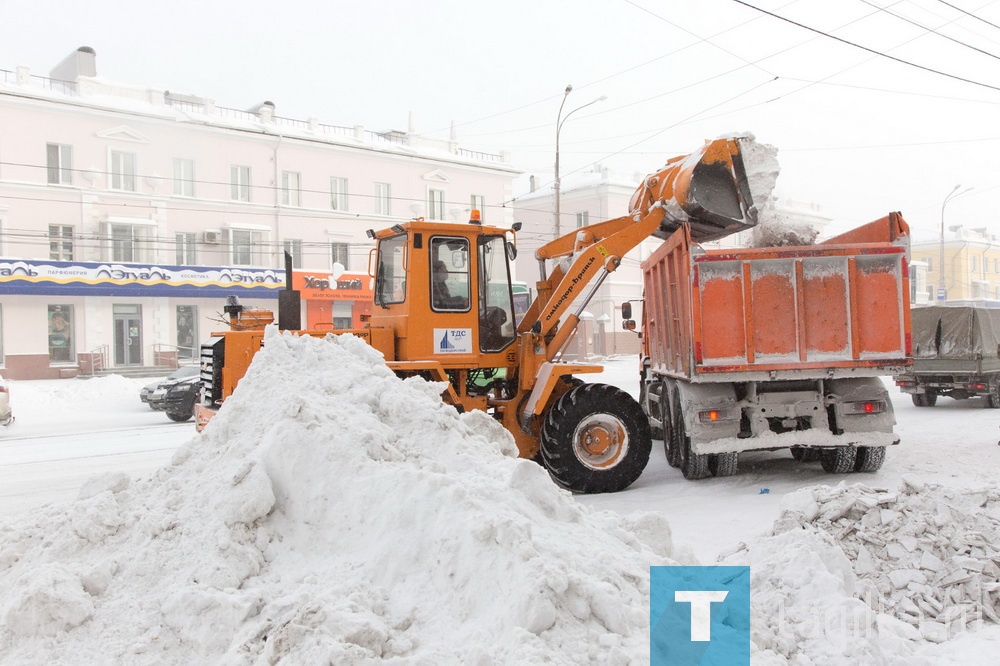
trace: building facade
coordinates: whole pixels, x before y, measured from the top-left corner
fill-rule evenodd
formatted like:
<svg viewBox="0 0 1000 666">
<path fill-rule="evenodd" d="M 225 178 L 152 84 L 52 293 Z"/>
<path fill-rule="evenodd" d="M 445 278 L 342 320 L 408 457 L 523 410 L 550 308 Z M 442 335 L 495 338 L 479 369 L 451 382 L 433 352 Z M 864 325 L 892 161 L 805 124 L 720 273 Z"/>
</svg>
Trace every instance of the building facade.
<svg viewBox="0 0 1000 666">
<path fill-rule="evenodd" d="M 276 309 L 277 292 L 284 288 L 284 252 L 291 253 L 296 280 L 304 287 L 303 322 L 341 328 L 356 324 L 365 308 L 370 308 L 369 257 L 373 244 L 365 232 L 418 217 L 466 223 L 471 208 L 481 209 L 484 223 L 510 225 L 511 211 L 499 204 L 511 198 L 516 170 L 507 156 L 465 150 L 455 140 L 424 137 L 409 131 L 376 132 L 278 116 L 270 101 L 244 111 L 219 106 L 211 99 L 107 82 L 97 76 L 95 52 L 83 46 L 42 78 L 21 67 L 0 74 L 0 374 L 15 379 L 74 377 L 101 367 L 167 366 L 196 358 L 199 342 L 224 326 L 220 312 L 227 296 L 238 295 L 248 306 Z"/>
<path fill-rule="evenodd" d="M 1000 304 L 1000 237 L 986 228 L 966 229 L 960 225 L 954 225 L 936 241 L 912 243 L 911 250 L 913 264 L 924 268 L 922 278 L 916 288 L 916 304 L 977 303 L 996 306 Z"/>
</svg>

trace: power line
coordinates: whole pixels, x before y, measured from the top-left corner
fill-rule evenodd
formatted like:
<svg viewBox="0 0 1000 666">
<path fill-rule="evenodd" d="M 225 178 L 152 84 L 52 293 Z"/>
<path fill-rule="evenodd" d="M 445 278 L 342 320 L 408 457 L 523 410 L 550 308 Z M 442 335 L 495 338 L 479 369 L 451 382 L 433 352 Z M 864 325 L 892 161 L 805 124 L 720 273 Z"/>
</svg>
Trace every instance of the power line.
<svg viewBox="0 0 1000 666">
<path fill-rule="evenodd" d="M 909 24 L 920 28 L 926 32 L 930 32 L 942 38 L 980 53 L 992 58 L 1000 60 L 1000 56 L 994 54 L 942 33 L 935 29 L 921 24 L 900 14 L 890 11 L 888 7 L 881 7 L 868 0 L 861 0 L 863 3 L 873 7 L 880 11 L 890 15 Z M 946 25 L 953 22 L 949 21 Z"/>
<path fill-rule="evenodd" d="M 978 16 L 944 0 L 939 0 L 937 1 L 969 17 L 982 22 L 994 28 L 1000 29 L 1000 26 L 990 22 Z"/>
<path fill-rule="evenodd" d="M 994 90 L 1000 91 L 999 87 L 951 74 L 929 67 L 917 64 L 862 45 L 817 29 L 753 5 L 743 0 L 731 0 L 733 2 L 809 31 L 824 36 L 828 38 L 904 65 L 949 78 Z"/>
</svg>

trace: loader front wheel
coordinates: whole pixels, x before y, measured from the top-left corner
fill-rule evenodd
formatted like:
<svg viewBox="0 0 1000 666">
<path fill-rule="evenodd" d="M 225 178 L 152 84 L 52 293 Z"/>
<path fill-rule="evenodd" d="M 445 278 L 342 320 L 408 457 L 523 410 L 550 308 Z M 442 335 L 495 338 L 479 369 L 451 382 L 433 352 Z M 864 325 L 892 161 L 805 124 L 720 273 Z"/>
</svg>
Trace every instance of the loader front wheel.
<svg viewBox="0 0 1000 666">
<path fill-rule="evenodd" d="M 558 484 L 574 492 L 585 493 L 617 492 L 626 488 L 639 478 L 648 461 L 651 448 L 649 423 L 639 404 L 629 395 L 616 387 L 604 384 L 588 383 L 573 388 L 559 397 L 545 416 L 542 427 L 540 452 L 543 463 Z"/>
</svg>

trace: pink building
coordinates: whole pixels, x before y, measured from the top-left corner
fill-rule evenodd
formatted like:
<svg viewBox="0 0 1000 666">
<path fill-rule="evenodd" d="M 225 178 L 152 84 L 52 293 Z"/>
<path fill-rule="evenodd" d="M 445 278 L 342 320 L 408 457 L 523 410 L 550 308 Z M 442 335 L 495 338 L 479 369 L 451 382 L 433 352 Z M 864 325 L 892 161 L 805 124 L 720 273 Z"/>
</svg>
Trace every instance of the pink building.
<svg viewBox="0 0 1000 666">
<path fill-rule="evenodd" d="M 211 99 L 107 82 L 97 76 L 95 51 L 82 46 L 43 78 L 24 67 L 0 71 L 0 310 L 0 374 L 13 379 L 72 377 L 104 367 L 123 372 L 196 360 L 198 343 L 223 326 L 219 320 L 226 295 L 239 295 L 245 304 L 276 309 L 276 296 L 284 282 L 284 251 L 291 252 L 296 270 L 328 277 L 343 270 L 366 275 L 372 244 L 365 232 L 417 217 L 465 223 L 472 208 L 481 209 L 485 223 L 511 225 L 512 211 L 499 205 L 512 197 L 513 179 L 520 173 L 506 156 L 465 150 L 455 140 L 424 137 L 409 131 L 380 132 L 281 117 L 270 101 L 245 111 L 220 107 Z M 329 304 L 334 322 L 351 322 L 356 301 L 347 298 Z"/>
</svg>

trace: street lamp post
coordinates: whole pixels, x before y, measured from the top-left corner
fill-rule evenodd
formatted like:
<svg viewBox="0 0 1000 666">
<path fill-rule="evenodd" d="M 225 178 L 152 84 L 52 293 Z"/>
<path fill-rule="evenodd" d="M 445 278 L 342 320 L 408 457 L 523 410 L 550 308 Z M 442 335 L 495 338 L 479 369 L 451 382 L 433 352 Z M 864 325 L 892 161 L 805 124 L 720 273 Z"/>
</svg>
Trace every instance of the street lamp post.
<svg viewBox="0 0 1000 666">
<path fill-rule="evenodd" d="M 560 165 L 559 139 L 562 125 L 573 113 L 598 102 L 606 100 L 606 96 L 602 96 L 570 111 L 564 118 L 562 112 L 567 98 L 569 94 L 573 89 L 572 85 L 567 85 L 564 91 L 564 95 L 561 103 L 557 117 L 555 144 L 554 191 L 555 201 L 554 205 L 555 211 L 554 238 L 558 238 L 561 234 L 560 228 L 561 216 L 561 188 Z"/>
<path fill-rule="evenodd" d="M 944 235 L 945 225 L 945 207 L 950 200 L 968 192 L 974 188 L 971 186 L 960 192 L 961 184 L 957 184 L 949 194 L 945 198 L 942 204 L 941 213 L 940 236 L 939 259 L 939 281 L 938 300 L 945 300 L 941 297 L 946 293 L 945 278 L 945 239 Z"/>
</svg>

